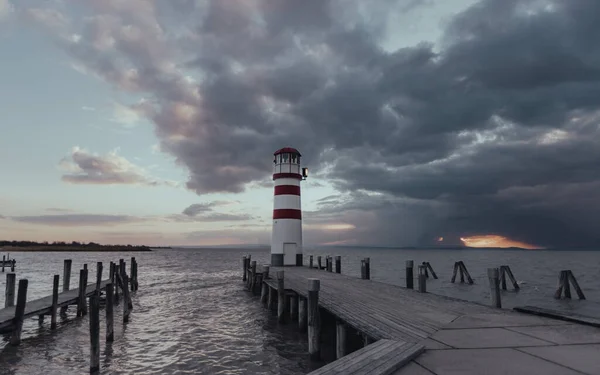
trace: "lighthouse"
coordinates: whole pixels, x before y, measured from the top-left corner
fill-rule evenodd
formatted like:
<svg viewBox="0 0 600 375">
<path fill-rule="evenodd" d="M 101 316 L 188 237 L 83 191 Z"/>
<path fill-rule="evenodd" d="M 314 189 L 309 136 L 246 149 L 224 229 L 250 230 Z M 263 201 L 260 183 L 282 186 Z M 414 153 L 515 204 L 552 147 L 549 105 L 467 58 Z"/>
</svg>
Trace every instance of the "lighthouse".
<svg viewBox="0 0 600 375">
<path fill-rule="evenodd" d="M 300 182 L 307 178 L 307 168 L 301 168 L 301 153 L 294 148 L 286 147 L 275 151 L 274 156 L 273 178 L 274 182 L 274 202 L 271 247 L 271 266 L 299 266 L 303 265 L 302 250 L 302 224 Z"/>
</svg>

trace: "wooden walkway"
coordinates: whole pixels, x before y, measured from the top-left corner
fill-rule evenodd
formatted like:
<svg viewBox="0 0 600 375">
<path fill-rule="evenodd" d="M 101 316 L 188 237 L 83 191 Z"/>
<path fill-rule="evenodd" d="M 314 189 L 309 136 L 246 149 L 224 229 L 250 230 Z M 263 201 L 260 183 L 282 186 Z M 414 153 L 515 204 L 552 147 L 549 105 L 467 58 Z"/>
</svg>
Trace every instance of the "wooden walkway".
<svg viewBox="0 0 600 375">
<path fill-rule="evenodd" d="M 373 344 L 340 359 L 311 374 L 353 373 L 334 370 L 351 366 L 354 357 L 361 354 L 363 365 L 376 364 L 379 359 L 391 367 L 379 373 L 384 374 L 407 375 L 484 374 L 490 375 L 503 374 L 525 375 L 541 373 L 563 375 L 600 374 L 600 328 L 507 310 L 498 309 L 461 300 L 428 293 L 422 293 L 397 286 L 304 267 L 272 267 L 269 273 L 273 278 L 277 271 L 284 270 L 284 288 L 307 298 L 308 278 L 320 279 L 319 305 L 349 326 L 377 341 L 392 342 L 401 347 L 412 344 L 422 345 L 426 351 L 398 370 L 391 370 L 394 366 L 408 362 L 403 356 L 396 356 L 398 364 L 385 361 L 386 354 L 365 357 L 364 353 L 378 353 L 370 349 Z"/>
<path fill-rule="evenodd" d="M 51 313 L 52 303 L 52 295 L 49 296 L 26 302 L 25 309 L 24 318 L 27 318 Z M 65 306 L 76 304 L 79 296 L 79 287 L 65 292 L 59 293 L 58 298 L 58 308 Z M 8 329 L 12 326 L 15 313 L 16 306 L 0 309 L 0 330 Z M 86 297 L 91 296 L 96 290 L 96 283 L 89 283 L 86 288 Z M 100 286 L 101 291 L 105 289 L 110 280 L 103 280 Z"/>
</svg>

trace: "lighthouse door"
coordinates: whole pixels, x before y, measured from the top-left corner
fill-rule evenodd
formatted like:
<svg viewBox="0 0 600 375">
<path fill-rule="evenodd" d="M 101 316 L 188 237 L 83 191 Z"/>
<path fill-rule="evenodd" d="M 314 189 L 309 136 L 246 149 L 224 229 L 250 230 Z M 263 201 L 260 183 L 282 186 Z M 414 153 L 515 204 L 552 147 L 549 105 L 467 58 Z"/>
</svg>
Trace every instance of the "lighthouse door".
<svg viewBox="0 0 600 375">
<path fill-rule="evenodd" d="M 296 258 L 297 244 L 295 243 L 284 243 L 283 245 L 284 257 L 284 265 L 296 265 Z"/>
</svg>

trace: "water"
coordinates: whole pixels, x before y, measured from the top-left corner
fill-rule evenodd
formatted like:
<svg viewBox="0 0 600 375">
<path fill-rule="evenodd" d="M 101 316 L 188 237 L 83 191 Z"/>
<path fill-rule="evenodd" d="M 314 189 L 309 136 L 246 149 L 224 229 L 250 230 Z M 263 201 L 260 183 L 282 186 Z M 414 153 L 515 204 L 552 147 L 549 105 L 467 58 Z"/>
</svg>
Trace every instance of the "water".
<svg viewBox="0 0 600 375">
<path fill-rule="evenodd" d="M 266 263 L 270 257 L 267 249 L 176 249 L 139 253 L 11 253 L 18 260 L 17 278 L 29 278 L 28 300 L 51 294 L 52 274 L 62 274 L 63 259 L 73 259 L 73 285 L 78 285 L 76 273 L 86 261 L 93 279 L 96 261 L 106 261 L 135 256 L 138 261 L 140 289 L 133 297 L 134 308 L 129 322 L 125 327 L 116 319 L 114 344 L 104 344 L 104 319 L 101 319 L 101 373 L 109 374 L 305 374 L 323 364 L 308 362 L 306 336 L 297 332 L 291 325 L 283 326 L 241 287 L 241 256 L 248 253 L 260 263 Z M 486 268 L 509 264 L 521 285 L 521 292 L 503 292 L 504 307 L 528 304 L 600 316 L 600 290 L 597 278 L 600 252 L 469 250 L 408 250 L 340 248 L 307 249 L 305 254 L 324 255 L 341 255 L 343 273 L 358 277 L 361 259 L 366 256 L 371 257 L 371 279 L 404 286 L 404 260 L 430 261 L 440 279 L 428 281 L 428 291 L 488 304 L 489 298 Z M 89 372 L 89 323 L 87 318 L 76 319 L 71 306 L 68 319 L 59 321 L 58 330 L 49 331 L 49 316 L 40 328 L 36 319 L 26 320 L 22 343 L 17 349 L 0 343 L 0 374 L 81 374 Z M 585 293 L 588 300 L 557 301 L 552 298 L 560 269 L 572 269 Z M 449 284 L 453 262 L 463 260 L 475 281 L 474 285 Z M 0 278 L 0 290 L 4 290 L 5 277 Z M 118 318 L 122 314 L 120 305 L 114 313 Z"/>
</svg>

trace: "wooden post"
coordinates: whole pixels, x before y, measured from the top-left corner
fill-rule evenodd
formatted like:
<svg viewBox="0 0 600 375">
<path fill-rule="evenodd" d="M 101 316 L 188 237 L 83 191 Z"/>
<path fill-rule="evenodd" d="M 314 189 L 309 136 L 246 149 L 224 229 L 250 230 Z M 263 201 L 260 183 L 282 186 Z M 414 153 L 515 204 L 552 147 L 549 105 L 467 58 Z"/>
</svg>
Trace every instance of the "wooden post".
<svg viewBox="0 0 600 375">
<path fill-rule="evenodd" d="M 135 257 L 131 257 L 130 270 L 130 290 L 133 291 L 135 290 L 134 284 L 135 274 Z"/>
<path fill-rule="evenodd" d="M 63 292 L 70 290 L 70 282 L 71 274 L 72 260 L 70 259 L 66 259 L 64 260 L 63 273 L 63 289 L 62 287 Z"/>
<path fill-rule="evenodd" d="M 365 261 L 363 258 L 361 261 L 361 279 L 363 279 L 364 280 L 366 276 L 366 266 Z"/>
<path fill-rule="evenodd" d="M 139 288 L 138 275 L 138 263 L 136 259 L 135 261 L 135 265 L 134 269 L 135 273 L 135 281 L 134 279 L 135 290 L 136 292 Z"/>
<path fill-rule="evenodd" d="M 451 283 L 455 283 L 456 278 L 459 267 L 459 263 L 457 262 L 454 263 L 453 274 L 451 279 Z"/>
<path fill-rule="evenodd" d="M 313 255 L 310 255 L 309 258 L 309 268 L 313 268 Z"/>
<path fill-rule="evenodd" d="M 251 264 L 251 268 L 250 283 L 249 287 L 251 292 L 254 294 L 254 287 L 256 283 L 256 267 L 257 269 L 256 261 L 252 261 Z"/>
<path fill-rule="evenodd" d="M 11 272 L 14 272 L 15 270 L 16 261 L 17 260 L 13 259 L 11 265 Z"/>
<path fill-rule="evenodd" d="M 365 258 L 365 279 L 370 280 L 370 258 L 366 257 L 368 258 Z"/>
<path fill-rule="evenodd" d="M 499 272 L 498 268 L 488 268 L 487 271 L 488 276 L 490 285 L 492 302 L 492 306 L 498 308 L 502 308 L 501 300 L 500 287 Z"/>
<path fill-rule="evenodd" d="M 89 321 L 90 335 L 90 373 L 93 374 L 98 372 L 100 367 L 100 339 L 99 308 L 99 295 L 94 294 L 89 297 L 90 313 Z"/>
<path fill-rule="evenodd" d="M 572 283 L 575 289 L 579 299 L 583 299 L 584 300 L 586 299 L 580 287 L 571 270 L 569 270 L 568 273 L 568 277 Z"/>
<path fill-rule="evenodd" d="M 322 258 L 321 256 L 317 256 L 317 265 L 319 270 L 323 269 L 322 268 L 321 258 Z"/>
<path fill-rule="evenodd" d="M 272 311 L 274 309 L 275 291 L 274 289 L 269 286 L 268 289 L 268 296 L 267 307 L 269 311 Z"/>
<path fill-rule="evenodd" d="M 269 288 L 266 282 L 263 281 L 262 283 L 261 290 L 261 295 L 260 300 L 262 304 L 265 304 L 267 302 L 268 294 L 268 290 Z"/>
<path fill-rule="evenodd" d="M 86 306 L 86 299 L 85 294 L 86 289 L 85 284 L 85 274 L 86 270 L 84 269 L 80 269 L 79 285 L 77 311 L 77 316 L 84 316 L 86 313 L 84 306 Z"/>
<path fill-rule="evenodd" d="M 5 260 L 6 256 L 4 255 L 3 254 L 2 265 L 2 271 L 4 274 L 5 270 L 5 264 L 6 258 Z"/>
<path fill-rule="evenodd" d="M 438 277 L 434 270 L 433 269 L 430 263 L 431 262 L 424 262 L 424 263 L 426 266 L 428 271 L 430 271 L 432 276 L 434 279 L 438 279 Z"/>
<path fill-rule="evenodd" d="M 463 276 L 463 271 L 467 278 L 467 280 L 469 284 L 473 284 L 474 282 L 469 273 L 463 261 L 461 261 L 460 260 L 459 265 L 461 272 L 461 282 L 464 282 Z"/>
<path fill-rule="evenodd" d="M 410 289 L 414 289 L 414 278 L 413 271 L 414 263 L 412 260 L 408 260 L 407 262 L 406 260 L 406 288 Z"/>
<path fill-rule="evenodd" d="M 22 325 L 23 325 L 24 315 L 27 297 L 28 279 L 20 279 L 18 287 L 17 304 L 15 310 L 14 325 L 14 329 L 11 336 L 10 344 L 14 346 L 18 346 L 21 341 Z"/>
<path fill-rule="evenodd" d="M 290 304 L 289 307 L 290 321 L 295 322 L 298 318 L 298 302 L 299 296 L 296 294 L 292 295 L 291 295 L 289 300 Z"/>
<path fill-rule="evenodd" d="M 119 271 L 120 273 L 119 268 L 116 263 L 113 263 L 113 276 L 112 276 L 114 288 L 115 300 L 114 306 L 118 306 L 120 302 L 119 299 Z"/>
<path fill-rule="evenodd" d="M 307 299 L 301 296 L 298 296 L 298 327 L 301 332 L 302 332 L 306 331 L 307 325 Z"/>
<path fill-rule="evenodd" d="M 123 323 L 127 323 L 129 320 L 130 313 L 132 306 L 128 288 L 128 276 L 124 273 L 120 276 L 122 277 L 123 287 L 123 294 L 124 298 L 123 305 Z"/>
<path fill-rule="evenodd" d="M 426 283 L 427 279 L 426 274 L 426 266 L 420 265 L 418 267 L 418 291 L 422 293 L 426 293 Z"/>
<path fill-rule="evenodd" d="M 427 266 L 427 262 L 423 261 L 422 264 L 424 267 L 425 265 L 425 274 L 428 279 L 429 277 L 429 275 Z"/>
<path fill-rule="evenodd" d="M 84 265 L 83 263 L 83 269 L 86 270 L 88 269 L 87 264 L 86 262 Z"/>
<path fill-rule="evenodd" d="M 337 319 L 336 324 L 336 359 L 342 358 L 346 353 L 346 328 L 343 322 Z"/>
<path fill-rule="evenodd" d="M 308 278 L 308 296 L 307 300 L 308 322 L 308 339 L 309 355 L 312 360 L 320 360 L 320 344 L 321 322 L 319 308 L 319 299 L 320 279 Z"/>
<path fill-rule="evenodd" d="M 277 271 L 276 275 L 277 281 L 277 288 L 278 308 L 277 312 L 278 314 L 278 321 L 283 322 L 285 318 L 285 300 L 284 277 L 284 271 Z"/>
<path fill-rule="evenodd" d="M 515 277 L 514 276 L 509 266 L 507 265 L 505 266 L 504 267 L 504 271 L 508 276 L 510 280 L 513 285 L 513 287 L 517 292 L 520 288 Z"/>
<path fill-rule="evenodd" d="M 336 273 L 340 274 L 341 272 L 341 256 L 335 256 L 335 269 Z"/>
<path fill-rule="evenodd" d="M 57 323 L 58 298 L 59 290 L 59 275 L 54 275 L 53 282 L 52 306 L 51 309 L 51 329 L 56 329 Z"/>
<path fill-rule="evenodd" d="M 502 290 L 507 290 L 506 277 L 506 270 L 504 264 L 502 267 L 501 265 L 499 269 L 500 281 L 500 286 Z M 489 272 L 489 269 L 488 270 Z"/>
<path fill-rule="evenodd" d="M 243 261 L 243 281 L 246 281 L 247 279 L 247 257 L 245 256 L 244 255 L 242 259 Z"/>
<path fill-rule="evenodd" d="M 106 341 L 110 342 L 114 341 L 114 309 L 113 305 L 114 301 L 114 284 L 110 281 L 106 286 Z"/>
<path fill-rule="evenodd" d="M 263 280 L 265 280 L 269 278 L 270 265 L 264 265 L 263 268 Z"/>
<path fill-rule="evenodd" d="M 103 264 L 102 262 L 97 262 L 97 268 L 96 287 L 96 292 L 99 296 L 100 294 L 101 284 L 102 280 Z"/>
<path fill-rule="evenodd" d="M 263 283 L 263 274 L 259 273 L 257 273 L 257 274 L 255 277 L 255 285 L 253 286 L 252 293 L 254 295 L 261 293 L 261 286 Z"/>
<path fill-rule="evenodd" d="M 462 261 L 459 261 L 459 267 L 460 279 L 460 283 L 464 283 L 465 279 L 464 278 L 464 272 L 462 266 Z"/>
<path fill-rule="evenodd" d="M 14 273 L 9 273 L 6 275 L 6 279 L 5 302 L 5 307 L 9 307 L 14 306 L 15 293 L 16 279 L 16 274 Z"/>
</svg>

